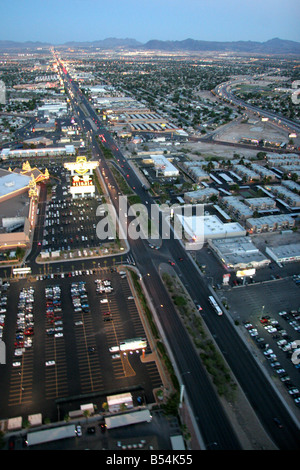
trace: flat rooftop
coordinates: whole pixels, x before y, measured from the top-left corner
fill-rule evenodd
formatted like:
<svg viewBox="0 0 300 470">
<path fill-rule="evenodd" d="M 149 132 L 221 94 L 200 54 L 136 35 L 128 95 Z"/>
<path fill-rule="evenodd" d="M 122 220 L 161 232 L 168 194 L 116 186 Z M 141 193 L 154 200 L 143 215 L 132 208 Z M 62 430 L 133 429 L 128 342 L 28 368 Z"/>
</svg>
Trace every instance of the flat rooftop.
<svg viewBox="0 0 300 470">
<path fill-rule="evenodd" d="M 11 193 L 27 187 L 29 184 L 31 178 L 28 176 L 23 175 L 13 172 L 7 172 L 9 173 L 2 175 L 4 176 L 0 176 L 0 198 L 7 195 Z"/>
<path fill-rule="evenodd" d="M 20 194 L 1 203 L 0 204 L 0 232 L 7 231 L 3 226 L 3 219 L 23 218 L 27 218 L 29 215 L 30 199 L 27 191 L 26 193 Z"/>
<path fill-rule="evenodd" d="M 265 262 L 267 259 L 259 250 L 253 243 L 249 237 L 231 237 L 233 238 L 219 239 L 213 240 L 211 243 L 213 246 L 224 260 L 227 265 L 237 265 L 243 263 L 247 264 L 252 262 L 259 263 Z"/>
<path fill-rule="evenodd" d="M 240 224 L 235 222 L 223 223 L 218 217 L 214 215 L 204 216 L 183 216 L 177 213 L 177 217 L 184 229 L 187 234 L 192 238 L 201 240 L 205 240 L 213 238 L 223 238 L 237 236 L 242 236 L 246 235 L 246 231 Z"/>
<path fill-rule="evenodd" d="M 275 246 L 268 246 L 269 250 L 273 252 L 276 257 L 280 259 L 283 258 L 288 258 L 299 257 L 300 255 L 300 243 L 293 243 L 295 244 L 290 244 Z"/>
</svg>

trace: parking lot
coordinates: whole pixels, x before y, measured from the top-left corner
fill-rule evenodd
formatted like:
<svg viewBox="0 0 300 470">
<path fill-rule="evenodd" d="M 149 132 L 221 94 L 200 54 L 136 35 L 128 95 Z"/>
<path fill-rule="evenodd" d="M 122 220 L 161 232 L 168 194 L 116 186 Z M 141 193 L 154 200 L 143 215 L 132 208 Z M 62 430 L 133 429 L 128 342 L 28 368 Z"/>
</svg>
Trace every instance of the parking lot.
<svg viewBox="0 0 300 470">
<path fill-rule="evenodd" d="M 84 249 L 88 249 L 92 247 L 99 247 L 100 242 L 96 235 L 96 226 L 100 218 L 96 216 L 96 210 L 99 204 L 96 199 L 84 200 L 65 200 L 55 199 L 47 204 L 47 210 L 42 242 L 43 250 L 56 251 L 72 251 L 80 248 Z"/>
<path fill-rule="evenodd" d="M 37 279 L 13 281 L 3 297 L 7 297 L 7 308 L 10 313 L 3 326 L 3 340 L 6 345 L 6 365 L 2 367 L 1 407 L 2 416 L 17 416 L 26 410 L 27 414 L 42 412 L 43 416 L 56 420 L 59 406 L 60 419 L 69 411 L 78 408 L 78 403 L 92 399 L 100 411 L 107 395 L 132 390 L 135 397 L 140 396 L 146 404 L 154 401 L 153 389 L 160 387 L 162 383 L 156 363 L 152 358 L 150 363 L 142 359 L 151 352 L 149 342 L 145 351 L 139 350 L 113 353 L 109 351 L 126 339 L 142 337 L 147 338 L 127 277 L 114 271 L 104 269 L 99 272 L 85 271 L 81 276 L 65 272 L 65 277 L 45 279 L 39 275 Z M 27 338 L 31 340 L 31 344 L 26 346 L 23 341 Z M 29 336 L 23 335 L 26 330 L 33 333 Z"/>
<path fill-rule="evenodd" d="M 228 310 L 234 320 L 238 322 L 241 332 L 260 361 L 264 365 L 267 372 L 279 388 L 287 402 L 297 414 L 300 409 L 300 357 L 298 353 L 300 346 L 300 310 L 298 277 L 294 276 L 294 278 L 276 279 L 261 283 L 240 286 L 222 293 L 222 298 L 228 302 Z"/>
</svg>

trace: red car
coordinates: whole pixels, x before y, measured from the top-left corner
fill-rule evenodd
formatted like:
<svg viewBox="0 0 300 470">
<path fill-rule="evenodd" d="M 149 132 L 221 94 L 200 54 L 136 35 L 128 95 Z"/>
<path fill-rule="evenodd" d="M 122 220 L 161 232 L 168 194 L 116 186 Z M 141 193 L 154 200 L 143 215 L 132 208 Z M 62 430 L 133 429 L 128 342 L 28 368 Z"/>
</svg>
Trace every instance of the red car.
<svg viewBox="0 0 300 470">
<path fill-rule="evenodd" d="M 26 329 L 25 328 L 24 335 L 29 336 L 34 334 L 34 331 L 32 327 L 30 327 Z"/>
</svg>

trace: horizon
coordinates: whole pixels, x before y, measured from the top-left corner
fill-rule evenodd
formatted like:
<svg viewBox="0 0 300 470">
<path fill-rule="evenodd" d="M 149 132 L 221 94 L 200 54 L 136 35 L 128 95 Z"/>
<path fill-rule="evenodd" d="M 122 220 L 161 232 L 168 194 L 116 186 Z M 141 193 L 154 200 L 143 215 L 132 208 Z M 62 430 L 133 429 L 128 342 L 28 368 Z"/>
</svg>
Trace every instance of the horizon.
<svg viewBox="0 0 300 470">
<path fill-rule="evenodd" d="M 300 42 L 300 34 L 298 26 L 298 19 L 300 15 L 300 6 L 296 0 L 286 0 L 283 9 L 281 0 L 264 0 L 263 4 L 257 0 L 246 0 L 241 4 L 236 0 L 228 0 L 224 6 L 224 0 L 214 0 L 208 4 L 207 0 L 186 0 L 183 8 L 180 0 L 153 0 L 150 4 L 135 0 L 127 0 L 126 6 L 122 0 L 115 0 L 109 4 L 101 0 L 66 0 L 62 3 L 57 0 L 41 2 L 37 0 L 12 0 L 0 9 L 2 20 L 2 40 L 21 42 L 44 42 L 56 45 L 71 41 L 78 42 L 90 42 L 97 41 L 99 36 L 106 38 L 133 38 L 142 43 L 152 40 L 173 41 L 180 41 L 190 38 L 203 41 L 219 41 L 223 42 L 244 41 L 266 42 L 272 38 L 284 38 L 291 41 Z"/>
<path fill-rule="evenodd" d="M 273 37 L 264 41 L 252 40 L 242 40 L 244 39 L 229 41 L 221 40 L 216 40 L 196 39 L 191 37 L 187 37 L 183 39 L 165 39 L 153 38 L 146 41 L 142 42 L 133 37 L 119 37 L 109 36 L 109 37 L 87 40 L 78 40 L 70 39 L 60 43 L 56 43 L 47 41 L 35 40 L 28 40 L 20 41 L 8 39 L 0 39 L 0 43 L 3 42 L 14 42 L 23 44 L 31 43 L 35 44 L 36 43 L 45 44 L 53 46 L 60 46 L 71 43 L 91 43 L 105 41 L 109 40 L 126 41 L 135 41 L 141 45 L 144 45 L 151 41 L 168 42 L 182 42 L 190 40 L 193 41 L 216 43 L 236 43 L 241 42 L 258 43 L 263 44 L 272 41 L 276 40 L 283 41 L 289 41 L 297 43 L 300 43 L 300 40 L 296 41 L 284 38 L 277 37 Z"/>
</svg>

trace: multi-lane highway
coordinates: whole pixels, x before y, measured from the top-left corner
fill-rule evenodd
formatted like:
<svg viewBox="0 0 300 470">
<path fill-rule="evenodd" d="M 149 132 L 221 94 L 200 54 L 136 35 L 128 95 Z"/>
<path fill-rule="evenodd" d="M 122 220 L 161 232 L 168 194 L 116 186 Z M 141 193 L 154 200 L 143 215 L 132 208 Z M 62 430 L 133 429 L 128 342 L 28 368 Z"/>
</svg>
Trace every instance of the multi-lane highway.
<svg viewBox="0 0 300 470">
<path fill-rule="evenodd" d="M 179 263 L 175 264 L 174 269 L 181 278 L 192 298 L 201 304 L 205 313 L 204 319 L 237 379 L 269 435 L 280 449 L 297 449 L 300 445 L 299 429 L 250 353 L 226 315 L 217 316 L 208 302 L 209 289 L 190 257 L 177 239 L 162 240 L 161 250 L 151 250 L 147 242 L 141 239 L 135 240 L 128 239 L 130 254 L 135 258 L 136 266 L 144 277 L 143 280 L 149 296 L 156 309 L 156 313 L 180 375 L 205 446 L 217 442 L 216 449 L 241 449 L 239 440 L 226 414 L 188 335 L 176 313 L 159 275 L 159 266 L 170 259 L 184 259 Z M 140 197 L 143 203 L 150 207 L 152 200 L 148 193 L 143 189 L 142 184 L 121 152 L 117 147 L 110 134 L 103 127 L 96 113 L 66 72 L 62 74 L 74 108 L 82 123 L 84 131 L 90 130 L 91 143 L 101 156 L 101 150 L 95 138 L 94 127 L 86 117 L 92 118 L 99 131 L 105 138 L 104 145 L 111 150 L 116 160 L 124 165 L 123 171 L 130 176 L 126 180 Z M 107 183 L 115 187 L 107 189 L 117 213 L 118 211 L 117 184 L 105 160 L 100 158 L 101 165 L 108 177 Z M 274 423 L 274 417 L 278 417 L 285 427 L 279 429 Z M 84 104 L 85 108 L 80 107 L 79 103 Z M 28 260 L 33 262 L 33 256 Z"/>
<path fill-rule="evenodd" d="M 241 83 L 247 82 L 247 78 L 240 80 L 232 80 L 218 85 L 215 89 L 216 94 L 221 98 L 229 101 L 236 106 L 240 106 L 255 113 L 260 115 L 260 116 L 268 119 L 275 124 L 279 125 L 287 130 L 291 132 L 295 132 L 299 133 L 300 129 L 300 125 L 293 121 L 282 116 L 279 116 L 274 113 L 270 111 L 264 110 L 256 106 L 249 104 L 238 98 L 232 93 L 231 88 Z"/>
</svg>

